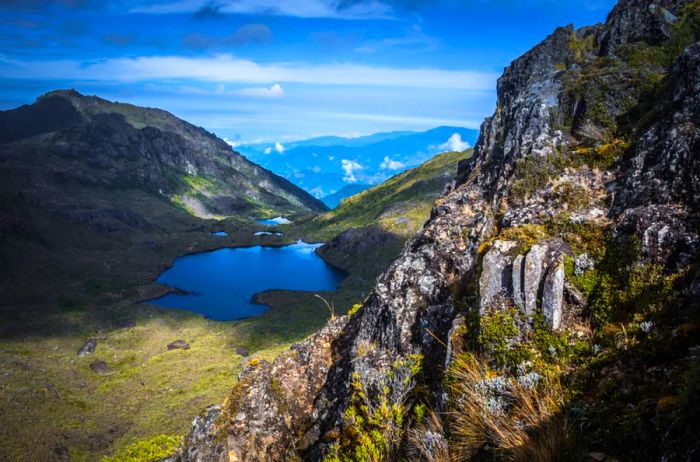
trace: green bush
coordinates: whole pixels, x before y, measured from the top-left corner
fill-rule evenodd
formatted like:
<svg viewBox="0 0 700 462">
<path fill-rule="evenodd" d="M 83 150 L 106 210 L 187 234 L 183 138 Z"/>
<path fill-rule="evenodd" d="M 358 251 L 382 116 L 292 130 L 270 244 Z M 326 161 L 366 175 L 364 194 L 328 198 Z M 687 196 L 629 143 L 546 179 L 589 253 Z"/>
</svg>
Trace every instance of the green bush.
<svg viewBox="0 0 700 462">
<path fill-rule="evenodd" d="M 357 372 L 353 373 L 351 382 L 353 393 L 350 404 L 343 415 L 345 431 L 340 440 L 333 445 L 331 452 L 325 459 L 326 462 L 377 462 L 391 459 L 401 440 L 403 426 L 409 416 L 410 404 L 408 400 L 414 386 L 414 377 L 420 372 L 422 365 L 422 355 L 411 355 L 406 358 L 396 360 L 390 370 L 377 382 Z"/>
<path fill-rule="evenodd" d="M 513 175 L 513 182 L 510 189 L 510 196 L 511 202 L 517 204 L 521 203 L 528 198 L 535 192 L 545 187 L 551 178 L 557 175 L 563 171 L 566 165 L 566 161 L 562 155 L 557 152 L 548 156 L 531 155 L 521 158 L 516 162 Z"/>
</svg>

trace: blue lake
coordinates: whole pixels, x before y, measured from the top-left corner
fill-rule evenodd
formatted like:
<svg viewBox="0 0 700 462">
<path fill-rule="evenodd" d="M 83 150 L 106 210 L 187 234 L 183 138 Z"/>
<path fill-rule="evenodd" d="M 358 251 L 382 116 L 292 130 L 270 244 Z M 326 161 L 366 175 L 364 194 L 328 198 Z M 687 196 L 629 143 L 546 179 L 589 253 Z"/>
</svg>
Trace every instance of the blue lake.
<svg viewBox="0 0 700 462">
<path fill-rule="evenodd" d="M 233 320 L 264 314 L 268 306 L 252 303 L 253 296 L 257 293 L 273 289 L 312 291 L 336 290 L 337 286 L 346 276 L 344 272 L 328 264 L 314 252 L 322 244 L 310 244 L 300 241 L 295 244 L 279 247 L 260 246 L 240 248 L 226 248 L 180 257 L 175 260 L 174 265 L 159 276 L 157 282 L 186 291 L 188 294 L 170 294 L 147 302 L 160 306 L 194 311 L 214 320 Z"/>
<path fill-rule="evenodd" d="M 274 217 L 276 218 L 256 220 L 258 223 L 269 226 L 277 226 L 283 224 L 288 224 L 292 222 L 288 219 L 284 217 Z"/>
</svg>

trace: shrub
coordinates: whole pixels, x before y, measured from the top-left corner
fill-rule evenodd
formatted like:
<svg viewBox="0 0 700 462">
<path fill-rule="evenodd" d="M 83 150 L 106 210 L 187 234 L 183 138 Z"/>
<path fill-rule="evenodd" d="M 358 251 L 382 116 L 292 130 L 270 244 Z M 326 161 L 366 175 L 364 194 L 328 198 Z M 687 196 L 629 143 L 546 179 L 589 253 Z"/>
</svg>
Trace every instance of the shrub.
<svg viewBox="0 0 700 462">
<path fill-rule="evenodd" d="M 453 460 L 450 456 L 449 444 L 444 435 L 443 424 L 442 420 L 438 414 L 431 410 L 426 419 L 421 421 L 419 425 L 415 428 L 408 430 L 408 454 L 411 460 L 420 460 L 426 462 L 448 462 Z"/>
<path fill-rule="evenodd" d="M 347 311 L 347 315 L 351 316 L 355 314 L 362 306 L 362 304 L 360 303 L 356 303 Z"/>
<path fill-rule="evenodd" d="M 610 140 L 610 135 L 608 129 L 602 127 L 593 123 L 589 120 L 582 124 L 577 133 L 579 137 L 583 139 L 588 144 L 594 146 L 599 145 Z"/>
<path fill-rule="evenodd" d="M 585 60 L 586 56 L 594 50 L 595 44 L 595 37 L 592 35 L 582 38 L 574 31 L 572 31 L 569 41 L 569 48 L 573 55 L 574 62 L 579 63 Z"/>
<path fill-rule="evenodd" d="M 510 199 L 516 203 L 520 203 L 530 197 L 534 192 L 545 187 L 548 183 L 551 177 L 554 177 L 564 169 L 566 160 L 558 153 L 547 156 L 531 155 L 521 158 L 516 162 L 513 175 L 513 181 L 510 191 Z"/>
<path fill-rule="evenodd" d="M 603 143 L 593 147 L 581 147 L 572 151 L 572 159 L 575 164 L 585 164 L 592 168 L 609 169 L 613 167 L 615 163 L 630 147 L 631 143 L 621 138 L 615 138 L 607 142 Z"/>
<path fill-rule="evenodd" d="M 528 223 L 523 225 L 510 227 L 502 229 L 499 235 L 499 239 L 515 241 L 519 244 L 510 253 L 517 255 L 518 254 L 524 254 L 528 252 L 531 246 L 548 236 L 546 228 L 542 225 Z"/>
<path fill-rule="evenodd" d="M 351 402 L 344 414 L 343 418 L 345 429 L 340 441 L 334 445 L 331 452 L 325 460 L 331 462 L 377 462 L 389 459 L 394 455 L 403 436 L 403 426 L 408 416 L 410 407 L 408 401 L 415 384 L 414 378 L 422 368 L 422 355 L 411 355 L 406 358 L 395 361 L 391 369 L 379 378 L 370 373 L 353 372 L 351 385 L 353 390 Z"/>
<path fill-rule="evenodd" d="M 562 202 L 567 206 L 568 210 L 575 211 L 587 208 L 592 204 L 593 199 L 588 188 L 572 181 L 567 181 L 554 188 L 559 194 Z"/>
</svg>

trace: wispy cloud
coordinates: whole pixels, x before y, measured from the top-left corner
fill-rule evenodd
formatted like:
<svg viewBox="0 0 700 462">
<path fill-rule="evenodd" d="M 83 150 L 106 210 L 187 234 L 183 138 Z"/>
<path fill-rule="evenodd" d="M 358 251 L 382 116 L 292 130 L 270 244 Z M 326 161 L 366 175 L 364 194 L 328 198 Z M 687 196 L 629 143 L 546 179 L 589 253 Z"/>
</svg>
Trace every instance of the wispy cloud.
<svg viewBox="0 0 700 462">
<path fill-rule="evenodd" d="M 435 50 L 440 43 L 440 40 L 423 32 L 420 25 L 416 24 L 409 29 L 406 34 L 402 36 L 385 38 L 380 40 L 370 41 L 366 42 L 355 48 L 355 52 L 366 53 L 373 53 L 387 49 L 396 47 L 409 48 L 414 52 L 426 52 Z"/>
<path fill-rule="evenodd" d="M 156 14 L 189 13 L 211 15 L 226 13 L 258 15 L 274 15 L 310 18 L 328 18 L 347 19 L 390 18 L 393 10 L 388 4 L 375 0 L 370 0 L 349 3 L 332 0 L 301 0 L 281 2 L 277 0 L 223 0 L 214 4 L 209 0 L 177 0 L 168 2 L 136 7 L 130 11 L 137 13 Z"/>
<path fill-rule="evenodd" d="M 232 46 L 242 46 L 252 44 L 262 44 L 272 42 L 273 34 L 268 25 L 256 23 L 257 24 L 247 24 L 241 27 L 231 34 L 224 36 L 216 36 L 199 33 L 190 33 L 184 36 L 182 42 L 183 46 L 193 49 L 220 49 Z"/>
<path fill-rule="evenodd" d="M 268 87 L 254 88 L 248 88 L 240 89 L 234 93 L 244 96 L 263 98 L 278 98 L 282 97 L 286 94 L 280 84 L 275 84 L 267 88 Z"/>
<path fill-rule="evenodd" d="M 265 148 L 263 152 L 265 153 L 263 154 L 270 154 L 274 151 L 275 151 L 280 154 L 284 154 L 285 148 L 280 142 L 275 142 L 274 146 L 270 146 Z"/>
<path fill-rule="evenodd" d="M 268 83 L 281 82 L 335 85 L 361 85 L 418 88 L 431 88 L 490 91 L 498 75 L 492 73 L 426 68 L 395 68 L 348 63 L 344 64 L 317 64 L 299 63 L 263 64 L 225 54 L 212 57 L 153 56 L 132 58 L 119 58 L 88 62 L 69 60 L 16 60 L 0 58 L 0 77 L 18 79 L 133 82 L 163 79 L 186 79 L 219 82 L 254 83 Z"/>
</svg>

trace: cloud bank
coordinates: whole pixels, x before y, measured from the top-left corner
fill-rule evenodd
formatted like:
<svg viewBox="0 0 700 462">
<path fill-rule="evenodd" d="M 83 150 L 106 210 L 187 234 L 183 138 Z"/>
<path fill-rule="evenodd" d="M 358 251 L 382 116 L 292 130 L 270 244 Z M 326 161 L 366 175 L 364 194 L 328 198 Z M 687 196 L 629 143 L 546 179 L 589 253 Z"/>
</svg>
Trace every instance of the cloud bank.
<svg viewBox="0 0 700 462">
<path fill-rule="evenodd" d="M 125 82 L 132 82 L 165 79 L 188 79 L 204 81 L 243 83 L 266 83 L 281 82 L 335 85 L 360 85 L 392 87 L 455 89 L 477 91 L 491 91 L 497 76 L 493 73 L 462 70 L 453 70 L 430 68 L 397 68 L 348 63 L 328 64 L 290 63 L 264 64 L 245 59 L 239 59 L 227 54 L 209 57 L 149 56 L 130 58 L 117 58 L 85 62 L 73 60 L 17 60 L 0 58 L 0 78 L 23 79 Z"/>
</svg>

